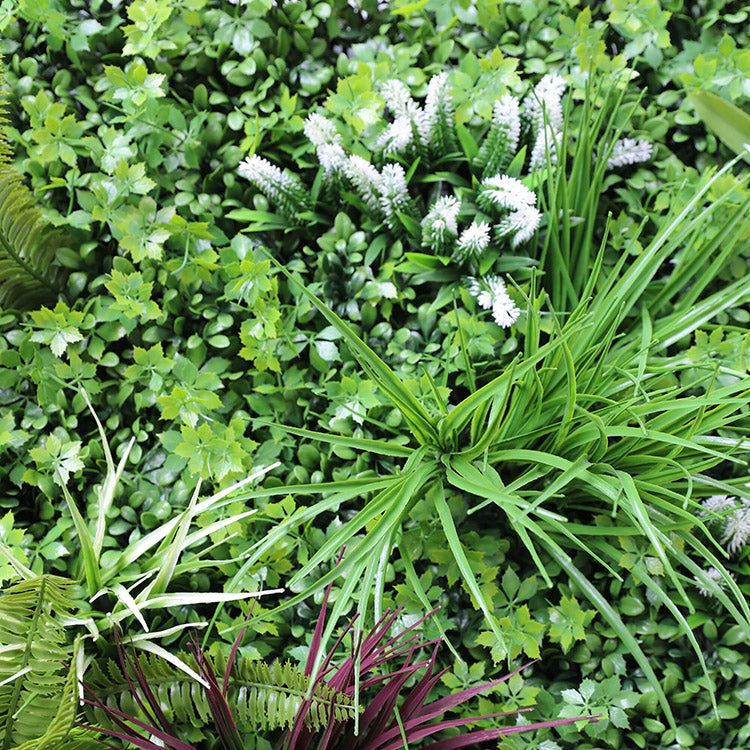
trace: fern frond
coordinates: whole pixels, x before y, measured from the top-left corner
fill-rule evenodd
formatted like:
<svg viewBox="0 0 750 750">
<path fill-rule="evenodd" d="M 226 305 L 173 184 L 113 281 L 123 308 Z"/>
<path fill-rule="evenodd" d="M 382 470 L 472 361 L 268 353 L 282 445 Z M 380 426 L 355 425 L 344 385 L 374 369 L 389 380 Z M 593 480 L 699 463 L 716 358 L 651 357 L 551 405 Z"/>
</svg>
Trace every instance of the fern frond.
<svg viewBox="0 0 750 750">
<path fill-rule="evenodd" d="M 57 298 L 63 285 L 64 269 L 55 260 L 58 250 L 65 246 L 65 236 L 44 219 L 41 209 L 30 190 L 24 185 L 12 162 L 13 154 L 8 135 L 8 121 L 6 116 L 8 96 L 2 88 L 5 81 L 4 68 L 0 60 L 0 308 L 34 309 Z"/>
<path fill-rule="evenodd" d="M 310 686 L 310 678 L 297 666 L 289 662 L 265 662 L 247 659 L 236 659 L 227 690 L 227 701 L 240 732 L 291 727 Z M 139 666 L 170 722 L 199 727 L 212 721 L 209 704 L 202 686 L 186 674 L 155 655 L 139 653 Z M 107 705 L 129 714 L 137 713 L 137 704 L 118 664 L 109 659 L 106 663 L 93 663 L 87 674 L 86 685 Z M 319 729 L 326 726 L 331 716 L 340 723 L 354 717 L 355 708 L 350 697 L 331 688 L 326 683 L 318 683 L 307 719 L 310 728 Z M 87 715 L 101 726 L 108 726 L 108 721 L 103 711 L 86 707 Z M 212 659 L 216 673 L 221 674 L 226 666 L 226 657 L 220 655 Z M 192 654 L 180 653 L 179 657 L 197 671 L 198 666 Z"/>
<path fill-rule="evenodd" d="M 58 622 L 59 616 L 71 616 L 73 607 L 71 593 L 72 581 L 55 576 L 44 575 L 11 586 L 0 592 L 0 682 L 7 680 L 0 690 L 0 749 L 5 750 L 38 738 L 49 728 L 64 720 L 58 716 L 65 689 L 70 690 L 69 680 L 62 662 L 71 662 L 72 650 L 66 644 L 65 630 Z"/>
<path fill-rule="evenodd" d="M 74 646 L 71 667 L 68 672 L 58 704 L 56 715 L 49 725 L 41 728 L 45 730 L 43 735 L 36 739 L 29 740 L 18 746 L 13 750 L 60 750 L 64 746 L 72 744 L 65 742 L 73 725 L 77 711 L 77 698 L 78 690 L 77 673 L 74 666 L 80 645 L 80 640 L 77 640 Z M 91 743 L 94 738 L 88 738 Z M 75 744 L 81 745 L 80 741 Z"/>
</svg>

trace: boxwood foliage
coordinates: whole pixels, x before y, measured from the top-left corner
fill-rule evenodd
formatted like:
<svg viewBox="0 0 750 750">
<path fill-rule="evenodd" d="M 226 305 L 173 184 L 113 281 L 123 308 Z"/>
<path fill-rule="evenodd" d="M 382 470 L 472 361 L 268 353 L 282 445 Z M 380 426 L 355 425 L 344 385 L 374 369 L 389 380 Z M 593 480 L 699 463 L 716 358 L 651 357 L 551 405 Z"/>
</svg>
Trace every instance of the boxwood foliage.
<svg viewBox="0 0 750 750">
<path fill-rule="evenodd" d="M 348 275 L 330 256 L 365 257 L 372 242 L 355 216 L 336 211 L 319 235 L 237 233 L 247 223 L 227 217 L 237 209 L 267 212 L 270 206 L 235 170 L 251 151 L 295 171 L 316 167 L 314 153 L 303 133 L 305 117 L 343 95 L 338 80 L 401 77 L 420 98 L 430 77 L 449 66 L 476 92 L 471 117 L 484 107 L 479 77 L 515 59 L 522 80 L 536 81 L 570 63 L 598 74 L 634 67 L 638 74 L 622 99 L 643 136 L 659 145 L 654 161 L 608 177 L 604 185 L 614 208 L 607 259 L 638 256 L 643 238 L 654 235 L 671 208 L 685 207 L 706 165 L 729 155 L 700 124 L 684 94 L 699 85 L 743 106 L 748 97 L 746 12 L 741 3 L 609 2 L 585 7 L 543 0 L 520 2 L 345 3 L 337 0 L 293 3 L 141 0 L 129 3 L 24 0 L 0 3 L 8 75 L 15 162 L 49 219 L 72 235 L 74 251 L 57 256 L 69 273 L 65 300 L 27 314 L 5 307 L 0 314 L 0 508 L 0 537 L 25 553 L 34 570 L 77 575 L 80 550 L 56 477 L 67 476 L 68 487 L 93 524 L 97 483 L 104 481 L 107 460 L 80 388 L 85 388 L 118 458 L 136 436 L 109 516 L 102 560 L 184 510 L 198 475 L 220 487 L 277 458 L 282 461 L 265 486 L 364 477 L 393 467 L 388 457 L 366 458 L 344 445 L 304 441 L 265 424 L 270 421 L 360 437 L 373 427 L 396 442 L 407 440 L 402 418 L 359 370 L 339 335 L 272 270 L 260 239 L 314 285 L 361 284 L 354 294 L 334 289 L 341 302 L 357 296 L 358 331 L 401 376 L 415 378 L 423 401 L 434 397 L 428 377 L 444 359 L 459 387 L 465 350 L 478 371 L 512 358 L 524 340 L 461 303 L 430 310 L 395 268 L 402 260 L 396 242 L 384 250 L 381 277 L 371 279 L 357 259 Z M 513 536 L 500 538 L 458 497 L 449 501 L 475 574 L 512 646 L 512 658 L 541 655 L 542 662 L 488 696 L 483 713 L 537 704 L 545 717 L 590 711 L 607 715 L 580 735 L 555 729 L 503 741 L 505 747 L 571 748 L 674 747 L 720 750 L 746 745 L 750 683 L 747 637 L 693 587 L 691 616 L 719 701 L 715 717 L 701 668 L 673 616 L 632 571 L 655 556 L 628 536 L 608 540 L 619 555 L 618 579 L 580 555 L 573 561 L 598 587 L 641 644 L 669 700 L 678 727 L 670 729 L 648 680 L 560 567 L 544 559 L 553 587 L 544 586 Z M 446 658 L 445 693 L 501 674 L 490 650 L 476 641 L 482 625 L 428 507 L 417 502 L 400 541 L 415 569 L 397 559 L 382 570 L 390 589 L 383 604 L 407 602 L 406 617 L 420 615 L 411 576 L 443 610 L 426 634 L 445 632 L 462 661 Z M 725 386 L 746 372 L 747 306 L 737 305 L 718 316 L 716 325 L 675 342 L 668 352 L 678 384 L 699 393 L 708 363 Z M 179 581 L 183 590 L 219 591 L 270 523 L 283 520 L 309 499 L 279 496 L 255 500 L 259 513 L 214 533 L 204 563 Z M 335 510 L 278 543 L 244 577 L 280 586 L 352 516 Z M 246 654 L 299 656 L 298 639 L 309 637 L 316 607 L 303 602 L 287 613 L 257 622 Z M 710 188 L 709 200 L 736 189 L 719 213 L 748 198 L 731 174 Z M 149 622 L 164 628 L 212 614 L 189 606 Z M 744 547 L 727 566 L 747 595 L 747 553 Z M 741 253 L 718 275 L 721 284 L 747 274 L 747 257 Z M 227 643 L 244 616 L 230 609 L 217 622 Z M 245 508 L 238 502 L 196 519 L 202 526 Z M 574 69 L 568 79 L 574 101 L 583 98 L 583 77 Z M 391 277 L 400 280 L 396 299 L 382 293 Z M 713 480 L 739 479 L 745 470 L 739 465 Z M 594 517 L 590 524 L 606 528 L 610 519 Z M 721 228 L 708 225 L 706 243 Z M 161 641 L 178 648 L 178 634 Z"/>
</svg>

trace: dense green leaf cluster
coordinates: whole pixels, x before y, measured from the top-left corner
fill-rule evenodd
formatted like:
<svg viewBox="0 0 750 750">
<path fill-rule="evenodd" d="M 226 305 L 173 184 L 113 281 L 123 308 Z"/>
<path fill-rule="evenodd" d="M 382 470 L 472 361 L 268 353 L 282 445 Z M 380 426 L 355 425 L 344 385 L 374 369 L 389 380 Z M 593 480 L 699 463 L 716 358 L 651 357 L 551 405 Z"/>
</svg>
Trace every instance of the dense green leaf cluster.
<svg viewBox="0 0 750 750">
<path fill-rule="evenodd" d="M 424 637 L 448 636 L 443 694 L 499 675 L 509 660 L 541 657 L 542 662 L 479 699 L 486 714 L 535 705 L 546 719 L 589 710 L 606 714 L 599 723 L 503 739 L 503 747 L 545 750 L 691 747 L 702 750 L 744 747 L 748 738 L 747 545 L 726 550 L 728 522 L 740 523 L 747 479 L 748 267 L 747 177 L 739 165 L 708 181 L 732 157 L 729 149 L 701 120 L 689 95 L 702 89 L 746 110 L 750 94 L 747 7 L 718 0 L 647 0 L 578 4 L 556 0 L 298 1 L 142 0 L 119 4 L 93 0 L 4 0 L 0 12 L 7 77 L 5 176 L 22 192 L 34 225 L 66 232 L 66 242 L 37 242 L 33 271 L 64 288 L 46 298 L 30 274 L 0 305 L 0 583 L 16 574 L 64 574 L 82 581 L 78 628 L 87 655 L 107 656 L 112 622 L 128 622 L 146 643 L 178 653 L 188 625 L 210 621 L 216 659 L 224 658 L 248 610 L 230 594 L 286 585 L 291 592 L 278 606 L 257 601 L 241 661 L 304 658 L 318 609 L 307 594 L 335 579 L 331 602 L 341 616 L 353 614 L 352 594 L 377 609 L 405 602 L 404 624 L 441 605 Z M 421 222 L 437 197 L 464 190 L 467 225 L 479 212 L 476 196 L 495 99 L 508 90 L 523 98 L 547 73 L 565 77 L 565 169 L 548 168 L 532 183 L 542 220 L 537 238 L 517 249 L 497 242 L 486 269 L 502 275 L 520 312 L 517 324 L 502 329 L 458 281 L 460 264 L 423 243 Z M 374 147 L 393 116 L 383 108 L 382 84 L 397 78 L 423 107 L 431 79 L 448 70 L 456 127 L 434 152 L 401 157 L 420 211 L 391 228 L 384 217 L 371 218 L 354 191 L 328 184 L 303 127 L 311 112 L 334 120 L 348 151 L 382 166 L 391 161 Z M 313 204 L 291 223 L 237 168 L 252 153 L 300 177 Z M 600 159 L 618 130 L 654 144 L 650 161 L 606 172 Z M 258 491 L 220 495 L 222 489 L 278 461 Z M 707 517 L 704 502 L 716 495 L 737 498 L 721 517 Z M 304 295 L 298 281 L 331 306 L 350 330 Z M 343 579 L 326 567 L 348 540 Z M 363 370 L 361 339 L 382 363 Z M 19 226 L 0 204 L 0 235 Z M 358 592 L 358 570 L 378 585 Z"/>
</svg>

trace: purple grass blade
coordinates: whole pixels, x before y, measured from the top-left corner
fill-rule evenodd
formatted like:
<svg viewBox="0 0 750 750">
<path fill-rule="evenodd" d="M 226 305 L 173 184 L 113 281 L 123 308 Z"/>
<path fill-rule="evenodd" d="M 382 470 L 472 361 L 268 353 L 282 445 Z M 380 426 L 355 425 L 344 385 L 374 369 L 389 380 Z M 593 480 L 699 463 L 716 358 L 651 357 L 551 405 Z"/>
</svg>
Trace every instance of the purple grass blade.
<svg viewBox="0 0 750 750">
<path fill-rule="evenodd" d="M 404 655 L 411 650 L 423 649 L 443 642 L 442 636 L 429 641 L 422 641 L 415 643 L 411 643 L 417 639 L 420 635 L 416 634 L 408 638 L 400 645 L 384 654 L 376 665 L 377 666 Z"/>
<path fill-rule="evenodd" d="M 175 750 L 196 750 L 194 747 L 180 740 L 156 727 L 151 726 L 129 715 L 101 703 L 97 704 L 84 698 L 84 701 L 92 705 L 96 705 L 106 711 L 111 718 L 118 717 L 131 722 L 135 724 L 160 740 L 166 743 Z M 135 742 L 135 738 L 144 739 L 131 728 L 126 725 L 127 730 L 134 733 L 135 737 L 127 737 L 128 741 Z"/>
<path fill-rule="evenodd" d="M 296 750 L 303 735 L 304 729 L 304 722 L 314 701 L 315 692 L 319 684 L 323 682 L 324 676 L 334 669 L 328 667 L 336 651 L 348 632 L 352 630 L 353 625 L 359 615 L 356 613 L 350 620 L 325 657 L 314 681 L 310 698 L 302 701 L 295 717 L 294 724 L 289 734 L 290 750 Z M 349 679 L 340 667 L 335 669 L 333 677 L 328 681 L 329 687 L 340 691 L 339 683 L 345 683 Z M 323 621 L 325 612 L 325 598 L 324 605 L 321 609 L 321 614 L 316 625 L 316 631 Z M 330 590 L 330 585 L 326 594 L 326 599 Z M 307 674 L 307 665 L 304 672 Z"/>
<path fill-rule="evenodd" d="M 389 681 L 376 695 L 369 704 L 360 720 L 360 726 L 364 728 L 370 727 L 370 736 L 377 736 L 382 732 L 386 724 L 391 718 L 400 693 L 406 683 L 414 673 L 414 671 L 405 671 L 407 672 Z"/>
<path fill-rule="evenodd" d="M 131 662 L 123 643 L 120 634 L 119 629 L 115 623 L 114 628 L 114 637 L 122 670 L 131 692 L 135 700 L 148 719 L 155 724 L 159 724 L 159 718 L 146 707 L 132 681 L 130 674 Z M 133 669 L 140 687 L 144 688 L 140 680 L 141 671 L 134 668 Z M 144 690 L 144 695 L 149 703 L 150 702 L 148 694 Z M 171 731 L 168 722 L 165 728 Z M 160 709 L 157 703 L 157 709 Z"/>
<path fill-rule="evenodd" d="M 482 720 L 515 714 L 520 712 L 533 710 L 533 708 L 525 708 L 512 711 L 443 721 L 425 726 L 419 726 L 423 723 L 421 719 L 415 719 L 410 722 L 402 722 L 407 739 L 409 743 L 428 737 L 444 729 L 459 727 Z M 400 750 L 403 746 L 401 731 L 397 725 L 378 738 L 377 744 L 362 750 Z M 492 730 L 481 730 L 494 732 L 494 737 L 500 737 L 501 728 L 496 728 Z M 426 746 L 431 749 L 432 745 Z"/>
<path fill-rule="evenodd" d="M 352 644 L 352 656 L 345 659 L 343 663 L 336 668 L 333 675 L 328 681 L 329 686 L 334 689 L 352 695 L 355 682 L 352 678 L 354 674 L 354 668 L 359 654 L 361 650 L 362 640 L 361 632 L 358 638 L 356 647 Z M 354 638 L 354 630 L 348 627 L 346 632 L 342 634 L 335 644 L 336 648 L 338 647 L 346 633 L 351 631 L 352 643 Z M 330 662 L 335 650 L 333 648 L 326 657 L 326 662 Z M 350 622 L 353 623 L 355 618 Z"/>
<path fill-rule="evenodd" d="M 443 714 L 448 710 L 470 699 L 509 678 L 508 674 L 494 681 L 466 689 L 418 708 L 419 703 L 409 706 L 410 715 L 403 720 L 404 729 L 409 740 L 425 737 L 449 726 L 459 726 L 460 724 L 442 722 L 437 724 L 431 724 L 419 730 L 420 726 Z M 381 740 L 387 740 L 400 736 L 400 730 L 397 726 L 382 734 Z M 490 717 L 485 715 L 484 717 L 471 717 L 460 721 L 467 723 Z M 433 677 L 430 691 L 434 685 L 444 671 Z M 525 667 L 520 667 L 518 672 Z"/>
<path fill-rule="evenodd" d="M 144 693 L 149 704 L 152 708 L 160 726 L 163 730 L 171 734 L 173 731 L 170 723 L 161 709 L 161 704 L 152 691 L 148 681 L 142 670 L 134 647 L 131 640 L 131 648 L 134 665 L 138 682 Z"/>
<path fill-rule="evenodd" d="M 317 623 L 314 631 L 309 653 L 305 664 L 304 673 L 306 676 L 310 676 L 319 651 L 321 646 L 322 637 L 325 621 L 328 601 L 332 588 L 333 580 L 326 589 Z M 336 563 L 337 567 L 344 555 L 345 545 L 341 550 Z"/>
<path fill-rule="evenodd" d="M 113 750 L 121 750 L 121 746 L 117 746 L 100 737 L 95 739 L 99 744 L 104 746 Z M 96 731 L 97 728 L 77 721 L 73 723 L 75 727 L 87 730 Z"/>
<path fill-rule="evenodd" d="M 77 723 L 76 726 L 95 732 L 107 735 L 127 742 L 143 750 L 164 750 L 164 745 L 158 745 L 146 739 L 140 737 L 88 725 Z M 116 746 L 103 740 L 99 740 L 104 744 L 117 750 Z M 182 750 L 176 746 L 168 744 L 167 747 L 176 750 Z M 197 750 L 192 746 L 186 746 L 191 750 Z"/>
<path fill-rule="evenodd" d="M 406 671 L 412 673 L 429 666 L 429 661 L 423 661 L 410 665 L 406 665 L 393 672 L 387 673 L 388 674 L 374 676 L 365 680 L 360 683 L 360 689 L 363 691 L 380 683 L 388 681 Z"/>
<path fill-rule="evenodd" d="M 91 695 L 93 699 L 83 697 L 83 702 L 98 708 L 104 712 L 115 725 L 125 731 L 140 737 L 137 731 L 119 717 L 120 712 L 108 706 L 81 680 L 81 684 L 85 691 Z M 121 714 L 125 719 L 132 720 L 129 715 L 123 713 Z"/>
<path fill-rule="evenodd" d="M 418 683 L 410 692 L 406 698 L 400 710 L 401 715 L 406 720 L 410 719 L 419 710 L 423 707 L 431 691 L 439 678 L 444 672 L 439 673 L 436 678 L 432 677 L 436 662 L 437 653 L 439 644 L 436 644 L 431 656 L 428 661 L 428 666 L 426 672 Z"/>
<path fill-rule="evenodd" d="M 239 732 L 224 694 L 219 685 L 213 668 L 207 659 L 195 636 L 190 644 L 199 667 L 201 676 L 209 683 L 209 688 L 204 690 L 209 704 L 209 708 L 216 725 L 219 735 L 227 750 L 243 750 L 244 746 Z"/>
<path fill-rule="evenodd" d="M 575 717 L 568 719 L 557 719 L 533 724 L 508 727 L 504 727 L 499 730 L 502 735 L 509 735 L 541 728 L 545 728 L 568 725 L 581 720 L 585 720 L 598 721 L 602 714 Z"/>
<path fill-rule="evenodd" d="M 250 606 L 249 612 L 246 618 L 245 623 L 234 643 L 233 647 L 230 653 L 225 672 L 222 688 L 222 693 L 226 695 L 231 670 L 238 650 L 246 629 L 247 627 L 247 623 L 252 615 L 253 609 L 257 599 L 253 599 Z"/>
<path fill-rule="evenodd" d="M 391 647 L 395 642 L 399 641 L 403 636 L 419 627 L 424 622 L 441 608 L 437 607 L 429 613 L 418 620 L 385 643 L 382 647 L 384 649 Z M 394 621 L 403 609 L 405 605 L 400 606 L 394 614 Z"/>
<path fill-rule="evenodd" d="M 430 718 L 435 718 L 446 711 L 507 680 L 514 675 L 522 671 L 538 660 L 534 660 L 493 681 L 477 686 L 471 687 L 450 695 L 426 705 L 418 712 L 419 717 L 426 716 Z"/>
</svg>

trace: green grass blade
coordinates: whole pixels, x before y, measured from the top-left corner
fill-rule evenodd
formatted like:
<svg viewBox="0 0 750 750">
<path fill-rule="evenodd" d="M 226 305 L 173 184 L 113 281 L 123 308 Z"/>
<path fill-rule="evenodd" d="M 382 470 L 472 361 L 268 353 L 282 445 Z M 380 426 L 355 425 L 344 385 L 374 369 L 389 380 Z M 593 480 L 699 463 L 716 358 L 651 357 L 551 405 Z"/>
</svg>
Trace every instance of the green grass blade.
<svg viewBox="0 0 750 750">
<path fill-rule="evenodd" d="M 280 429 L 293 435 L 336 445 L 349 447 L 368 452 L 397 457 L 409 457 L 413 452 L 413 448 L 385 441 L 361 438 L 348 437 L 343 435 L 326 433 L 274 423 L 259 419 L 254 419 L 255 422 Z"/>
<path fill-rule="evenodd" d="M 89 596 L 93 596 L 102 588 L 102 579 L 97 556 L 94 550 L 93 541 L 86 524 L 65 484 L 61 480 L 60 485 L 73 521 L 81 551 L 85 579 Z"/>
<path fill-rule="evenodd" d="M 469 591 L 473 596 L 484 615 L 487 623 L 503 648 L 505 647 L 505 640 L 492 610 L 492 604 L 486 600 L 480 589 L 477 581 L 459 539 L 457 530 L 445 498 L 442 484 L 436 482 L 429 493 L 439 517 L 450 549 Z"/>
<path fill-rule="evenodd" d="M 737 154 L 742 156 L 746 161 L 750 162 L 750 115 L 722 98 L 710 92 L 701 90 L 690 95 L 689 99 L 695 108 L 698 115 L 709 128 L 731 149 Z"/>
</svg>

